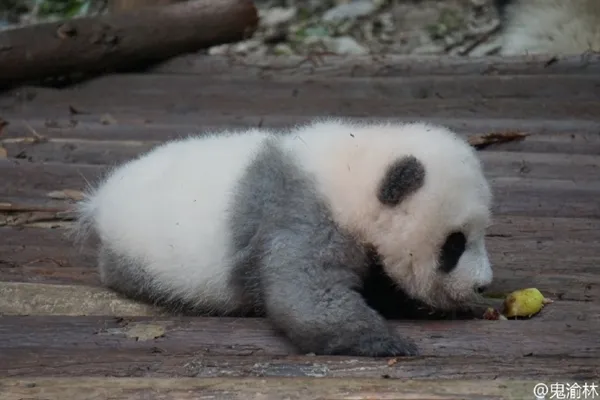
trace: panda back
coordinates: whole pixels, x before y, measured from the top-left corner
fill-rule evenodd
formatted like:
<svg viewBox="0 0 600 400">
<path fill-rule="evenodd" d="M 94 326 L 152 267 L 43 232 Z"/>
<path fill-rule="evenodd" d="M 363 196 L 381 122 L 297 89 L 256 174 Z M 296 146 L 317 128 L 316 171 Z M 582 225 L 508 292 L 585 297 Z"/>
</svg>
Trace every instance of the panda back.
<svg viewBox="0 0 600 400">
<path fill-rule="evenodd" d="M 215 311 L 224 311 L 228 307 L 235 307 L 236 294 L 229 286 L 231 234 L 227 216 L 235 188 L 267 134 L 259 131 L 249 131 L 242 134 L 223 134 L 191 138 L 168 143 L 157 148 L 149 153 L 114 170 L 83 204 L 80 211 L 82 221 L 88 221 L 101 241 L 101 257 L 106 260 L 100 271 L 106 284 L 112 286 L 121 284 L 110 280 L 128 278 L 127 291 L 132 291 L 142 286 L 155 285 L 148 291 L 166 297 L 175 298 L 181 303 L 193 303 Z M 106 263 L 108 253 L 113 262 Z M 117 268 L 129 271 L 113 271 Z"/>
</svg>

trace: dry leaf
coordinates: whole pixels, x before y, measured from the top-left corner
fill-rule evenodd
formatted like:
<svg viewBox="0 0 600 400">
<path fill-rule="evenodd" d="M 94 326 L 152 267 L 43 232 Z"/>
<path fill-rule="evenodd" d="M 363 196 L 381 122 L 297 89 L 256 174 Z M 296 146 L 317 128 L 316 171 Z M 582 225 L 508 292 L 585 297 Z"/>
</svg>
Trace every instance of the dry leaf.
<svg viewBox="0 0 600 400">
<path fill-rule="evenodd" d="M 398 364 L 398 360 L 397 358 L 393 358 L 389 360 L 387 364 L 389 365 L 387 366 L 392 366 L 396 364 L 397 362 Z"/>
<path fill-rule="evenodd" d="M 7 158 L 8 156 L 7 150 L 4 147 L 0 146 L 0 159 Z"/>
<path fill-rule="evenodd" d="M 482 135 L 472 136 L 467 139 L 470 145 L 478 149 L 482 149 L 492 144 L 506 143 L 508 142 L 521 140 L 530 135 L 529 134 L 516 132 L 502 132 L 498 133 L 493 133 Z"/>
<path fill-rule="evenodd" d="M 115 124 L 117 123 L 116 119 L 109 114 L 105 114 L 101 116 L 100 121 L 102 124 L 106 125 L 111 124 Z"/>
<path fill-rule="evenodd" d="M 138 341 L 143 341 L 155 339 L 164 336 L 165 332 L 165 327 L 160 325 L 154 324 L 138 324 L 128 329 L 124 332 L 126 337 L 130 338 L 134 338 Z"/>
<path fill-rule="evenodd" d="M 89 114 L 89 113 L 78 109 L 71 105 L 69 105 L 68 107 L 71 115 L 84 114 Z"/>
<path fill-rule="evenodd" d="M 47 196 L 54 199 L 58 199 L 63 200 L 68 199 L 72 200 L 79 201 L 84 199 L 84 195 L 83 192 L 77 190 L 69 189 L 63 189 L 65 190 L 53 191 L 47 194 Z"/>
</svg>

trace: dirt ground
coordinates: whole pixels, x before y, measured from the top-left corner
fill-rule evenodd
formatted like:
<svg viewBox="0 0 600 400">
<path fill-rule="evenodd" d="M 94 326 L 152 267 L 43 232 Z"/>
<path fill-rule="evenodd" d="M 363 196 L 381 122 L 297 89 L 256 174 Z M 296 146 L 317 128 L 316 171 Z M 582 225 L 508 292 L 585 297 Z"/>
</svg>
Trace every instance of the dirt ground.
<svg viewBox="0 0 600 400">
<path fill-rule="evenodd" d="M 304 54 L 317 51 L 350 54 L 373 53 L 479 55 L 493 54 L 499 47 L 496 36 L 498 25 L 497 15 L 490 0 L 331 0 L 321 1 L 283 0 L 260 1 L 256 2 L 261 14 L 261 27 L 253 38 L 245 42 L 213 49 L 214 53 L 230 51 L 239 52 L 256 52 L 276 54 Z"/>
</svg>

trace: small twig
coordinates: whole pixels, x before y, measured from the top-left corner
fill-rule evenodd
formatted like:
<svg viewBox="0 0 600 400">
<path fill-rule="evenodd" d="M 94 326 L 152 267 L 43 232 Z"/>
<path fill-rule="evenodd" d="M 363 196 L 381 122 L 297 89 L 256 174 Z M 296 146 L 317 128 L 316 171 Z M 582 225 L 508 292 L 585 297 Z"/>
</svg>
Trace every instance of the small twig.
<svg viewBox="0 0 600 400">
<path fill-rule="evenodd" d="M 488 31 L 484 33 L 471 42 L 468 46 L 458 52 L 462 56 L 469 55 L 475 48 L 489 40 L 492 36 L 500 31 L 501 25 L 498 24 Z"/>
<path fill-rule="evenodd" d="M 35 139 L 34 142 L 35 143 L 42 142 L 46 141 L 46 138 L 38 133 L 37 132 L 27 121 L 23 120 L 23 122 L 33 135 Z"/>
</svg>

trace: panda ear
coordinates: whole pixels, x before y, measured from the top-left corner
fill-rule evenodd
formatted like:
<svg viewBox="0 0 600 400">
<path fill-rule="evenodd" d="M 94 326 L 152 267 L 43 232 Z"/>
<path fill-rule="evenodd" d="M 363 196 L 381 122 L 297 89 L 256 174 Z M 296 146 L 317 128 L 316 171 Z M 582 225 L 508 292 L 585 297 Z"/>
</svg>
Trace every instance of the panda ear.
<svg viewBox="0 0 600 400">
<path fill-rule="evenodd" d="M 382 204 L 393 206 L 398 204 L 409 195 L 417 190 L 423 185 L 425 177 L 425 169 L 422 163 L 418 159 L 413 156 L 406 156 L 395 161 L 388 167 L 384 177 L 380 183 L 377 193 L 377 197 Z"/>
</svg>

